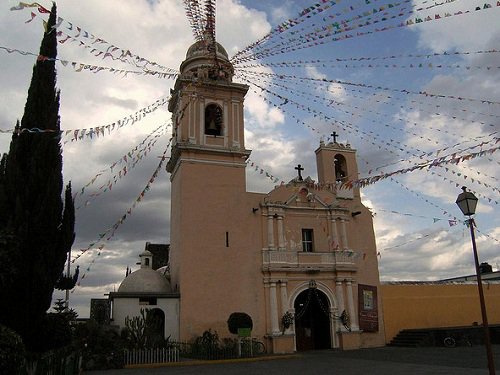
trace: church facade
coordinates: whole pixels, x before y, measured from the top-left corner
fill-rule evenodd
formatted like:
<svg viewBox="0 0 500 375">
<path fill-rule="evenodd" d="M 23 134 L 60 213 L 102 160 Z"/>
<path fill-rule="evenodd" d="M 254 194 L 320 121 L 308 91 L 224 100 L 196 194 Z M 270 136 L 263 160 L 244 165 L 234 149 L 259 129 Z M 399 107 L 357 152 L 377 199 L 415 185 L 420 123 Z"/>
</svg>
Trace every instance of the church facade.
<svg viewBox="0 0 500 375">
<path fill-rule="evenodd" d="M 376 247 L 371 213 L 361 202 L 359 188 L 341 189 L 342 182 L 358 178 L 356 152 L 347 144 L 321 142 L 315 151 L 318 181 L 302 177 L 300 164 L 297 168 L 298 176 L 288 183 L 276 187 L 267 194 L 246 192 L 245 166 L 251 151 L 245 147 L 244 102 L 248 86 L 233 82 L 233 68 L 223 47 L 214 41 L 201 40 L 191 46 L 181 67 L 169 104 L 173 126 L 172 154 L 167 166 L 171 181 L 170 276 L 171 289 L 179 293 L 179 339 L 189 341 L 209 329 L 217 331 L 220 337 L 235 337 L 228 331 L 228 317 L 235 312 L 249 314 L 253 324 L 252 335 L 266 344 L 268 352 L 281 353 L 299 350 L 334 348 L 350 349 L 385 345 Z"/>
</svg>

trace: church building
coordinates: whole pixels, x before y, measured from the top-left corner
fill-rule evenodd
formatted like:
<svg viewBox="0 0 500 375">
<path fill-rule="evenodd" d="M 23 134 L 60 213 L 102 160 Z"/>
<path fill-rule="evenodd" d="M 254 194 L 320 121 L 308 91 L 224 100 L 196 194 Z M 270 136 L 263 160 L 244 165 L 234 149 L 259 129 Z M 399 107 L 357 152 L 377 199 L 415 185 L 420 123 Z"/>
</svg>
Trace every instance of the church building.
<svg viewBox="0 0 500 375">
<path fill-rule="evenodd" d="M 343 182 L 358 178 L 356 151 L 347 144 L 321 142 L 315 151 L 318 181 L 303 177 L 301 165 L 295 167 L 299 175 L 286 184 L 281 184 L 268 193 L 247 192 L 245 170 L 251 151 L 245 147 L 244 102 L 248 86 L 233 81 L 233 67 L 225 50 L 210 34 L 187 49 L 169 104 L 169 110 L 172 114 L 173 136 L 171 157 L 167 165 L 171 183 L 171 216 L 169 265 L 171 290 L 179 293 L 178 335 L 181 341 L 191 341 L 207 330 L 217 331 L 219 337 L 236 337 L 228 331 L 227 321 L 232 313 L 245 313 L 251 317 L 253 325 L 251 335 L 265 343 L 268 353 L 283 353 L 301 350 L 334 348 L 351 349 L 384 345 L 384 332 L 376 247 L 371 212 L 361 203 L 359 188 L 340 188 Z"/>
</svg>

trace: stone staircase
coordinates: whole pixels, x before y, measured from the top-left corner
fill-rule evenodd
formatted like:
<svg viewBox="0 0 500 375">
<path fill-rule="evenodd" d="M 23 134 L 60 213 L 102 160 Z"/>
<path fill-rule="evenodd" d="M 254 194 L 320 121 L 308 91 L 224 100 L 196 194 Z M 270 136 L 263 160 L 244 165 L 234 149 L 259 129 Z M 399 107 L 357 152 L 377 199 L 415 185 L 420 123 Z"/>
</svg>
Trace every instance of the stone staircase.
<svg viewBox="0 0 500 375">
<path fill-rule="evenodd" d="M 432 346 L 432 335 L 430 331 L 422 329 L 423 330 L 413 329 L 407 329 L 399 332 L 391 341 L 387 346 L 404 347 L 413 347 Z"/>
</svg>

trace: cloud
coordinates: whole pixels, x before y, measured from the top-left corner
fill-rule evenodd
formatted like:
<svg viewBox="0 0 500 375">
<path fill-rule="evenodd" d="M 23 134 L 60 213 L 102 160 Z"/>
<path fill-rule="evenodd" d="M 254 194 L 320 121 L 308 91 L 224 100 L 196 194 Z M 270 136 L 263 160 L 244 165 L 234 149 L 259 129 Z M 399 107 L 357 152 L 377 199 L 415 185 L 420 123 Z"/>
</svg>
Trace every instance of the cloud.
<svg viewBox="0 0 500 375">
<path fill-rule="evenodd" d="M 500 100 L 499 69 L 473 68 L 498 65 L 497 54 L 478 53 L 444 57 L 438 62 L 472 67 L 446 70 L 335 68 L 329 65 L 294 70 L 262 67 L 255 71 L 351 81 L 352 85 L 286 82 L 275 77 L 250 80 L 291 100 L 282 100 L 252 85 L 245 102 L 246 147 L 252 150 L 251 160 L 285 182 L 297 175 L 294 166 L 300 163 L 305 169 L 304 174 L 316 178 L 315 151 L 321 138 L 336 130 L 342 143 L 349 142 L 357 149 L 360 176 L 385 172 L 407 165 L 412 153 L 429 152 L 463 142 L 453 151 L 476 144 L 498 129 L 499 107 L 473 102 L 439 99 L 381 89 L 388 88 Z M 434 169 L 396 177 L 363 189 L 363 201 L 374 209 L 378 249 L 381 253 L 380 270 L 383 279 L 433 279 L 470 273 L 469 242 L 462 227 L 449 227 L 447 215 L 458 216 L 454 202 L 459 191 L 455 185 L 465 183 L 481 195 L 477 218 L 480 230 L 490 235 L 477 237 L 481 256 L 494 264 L 499 263 L 493 238 L 499 238 L 498 220 L 495 216 L 495 205 L 487 201 L 498 192 L 478 184 L 478 180 L 497 187 L 499 179 L 496 154 L 444 169 Z M 89 1 L 57 4 L 59 15 L 112 44 L 172 69 L 178 68 L 194 38 L 181 1 Z M 449 51 L 479 51 L 497 48 L 500 38 L 498 23 L 499 8 L 404 28 L 313 47 L 273 57 L 263 62 L 416 54 Z M 89 297 L 102 297 L 122 280 L 127 265 L 134 265 L 146 242 L 169 243 L 170 179 L 163 167 L 154 183 L 104 248 L 100 256 L 94 250 L 79 259 L 82 273 L 91 266 L 82 284 L 70 297 L 82 316 L 88 316 Z M 80 129 L 106 125 L 121 119 L 161 98 L 167 97 L 175 81 L 156 77 L 82 72 L 58 64 L 58 86 L 61 90 L 61 121 L 63 129 Z M 100 171 L 107 171 L 85 190 L 90 195 L 117 174 L 109 166 L 133 149 L 159 125 L 170 122 L 171 116 L 164 106 L 140 121 L 95 139 L 67 143 L 64 147 L 64 179 L 72 182 L 76 193 Z M 111 191 L 101 194 L 77 212 L 77 236 L 73 254 L 86 247 L 124 215 L 144 189 L 168 143 L 170 130 L 127 175 L 117 180 Z M 297 1 L 278 3 L 222 0 L 217 2 L 217 39 L 231 55 L 264 36 L 273 26 L 297 15 L 301 8 Z M 0 101 L 0 129 L 11 129 L 22 115 L 35 58 L 0 51 L 2 95 L 6 100 Z M 8 12 L 11 2 L 0 7 L 0 45 L 37 53 L 42 35 L 41 16 L 25 25 L 29 12 Z M 95 57 L 76 43 L 59 44 L 59 57 L 68 60 L 123 69 L 139 70 L 135 66 Z M 275 183 L 249 167 L 247 173 L 248 191 L 269 192 Z M 318 26 L 323 20 L 312 17 L 293 30 Z M 0 134 L 0 151 L 8 151 L 11 136 Z M 441 7 L 447 11 L 464 8 L 467 4 L 456 2 Z M 291 33 L 282 33 L 278 37 L 286 43 Z M 90 198 L 76 197 L 79 205 Z M 39 0 L 47 8 L 52 3 L 47 0 Z M 329 119 L 316 114 L 311 110 L 320 111 Z M 292 100 L 309 109 L 299 108 Z M 401 66 L 409 61 L 398 60 Z M 389 211 L 411 214 L 407 216 Z"/>
</svg>

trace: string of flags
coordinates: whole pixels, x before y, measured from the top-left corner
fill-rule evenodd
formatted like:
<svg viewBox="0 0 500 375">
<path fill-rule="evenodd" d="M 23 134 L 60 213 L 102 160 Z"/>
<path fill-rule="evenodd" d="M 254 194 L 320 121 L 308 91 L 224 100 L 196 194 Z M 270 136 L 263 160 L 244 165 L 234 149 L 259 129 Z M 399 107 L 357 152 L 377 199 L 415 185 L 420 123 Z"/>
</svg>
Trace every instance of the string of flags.
<svg viewBox="0 0 500 375">
<path fill-rule="evenodd" d="M 425 167 L 425 163 L 420 163 L 410 168 L 405 168 L 397 172 L 393 172 L 372 177 L 368 177 L 359 181 L 359 185 L 355 187 L 363 187 L 373 183 L 382 178 L 379 176 L 387 176 L 383 178 L 386 178 L 396 173 L 407 173 L 417 169 L 422 169 Z M 371 132 L 371 134 L 366 134 L 366 137 L 360 136 L 358 137 L 362 139 L 366 138 L 366 140 L 375 145 L 376 145 L 372 138 L 379 138 L 378 134 Z M 478 156 L 485 156 L 485 151 L 480 151 L 480 152 L 469 154 L 469 156 L 466 155 L 462 161 L 472 159 Z M 267 89 L 247 80 L 248 83 L 258 87 L 262 90 L 282 99 L 284 98 L 279 95 L 274 93 Z M 428 163 L 432 163 L 432 166 L 437 166 L 445 163 L 445 157 L 439 158 L 438 161 L 433 160 Z M 300 108 L 304 108 L 304 106 L 292 100 L 288 99 L 286 100 Z M 481 147 L 490 142 L 479 144 L 465 149 L 466 150 Z M 275 104 L 265 98 L 256 91 L 253 91 L 258 95 L 266 102 Z M 327 116 L 318 111 L 310 110 L 314 113 L 317 113 L 324 118 L 329 119 Z M 355 131 L 362 134 L 366 133 L 356 128 Z M 337 120 L 337 124 L 343 124 L 344 122 Z M 383 148 L 392 153 L 394 152 L 382 146 Z M 490 203 L 492 199 L 486 197 Z M 499 139 L 495 138 L 496 143 L 498 143 Z M 309 127 L 315 131 L 317 130 L 315 128 Z M 492 153 L 496 150 L 495 148 L 490 152 Z M 457 156 L 457 152 L 451 155 Z M 342 187 L 349 187 L 347 184 Z M 416 157 L 419 155 L 411 154 Z M 390 145 L 387 141 L 385 144 Z M 348 131 L 344 127 L 343 130 Z M 380 145 L 384 145 L 382 141 Z M 404 151 L 401 147 L 400 151 Z M 409 151 L 405 150 L 408 154 Z M 489 186 L 486 183 L 485 186 Z"/>
<path fill-rule="evenodd" d="M 369 109 L 365 106 L 353 106 L 347 103 L 343 103 L 333 100 L 324 98 L 323 96 L 310 94 L 310 93 L 300 90 L 295 87 L 286 86 L 278 84 L 272 81 L 265 81 L 264 83 L 270 86 L 275 86 L 284 89 L 288 92 L 294 92 L 295 95 L 306 98 L 313 97 L 312 102 L 318 103 L 319 101 L 324 102 L 325 106 L 330 106 L 334 103 L 338 105 L 335 111 L 347 113 L 350 116 L 366 117 L 368 121 L 381 124 L 386 127 L 388 127 L 400 132 L 404 132 L 404 129 L 390 125 L 386 122 L 382 122 L 371 116 L 365 116 L 359 113 L 360 111 L 364 111 L 378 115 L 383 117 L 387 117 L 387 115 L 383 113 Z M 429 142 L 439 144 L 439 142 L 428 137 L 424 137 L 421 133 L 417 133 L 409 131 L 413 136 Z M 390 143 L 395 142 L 403 146 L 406 150 L 413 149 L 419 152 L 423 153 L 424 151 L 412 146 L 390 139 L 389 138 Z M 354 113 L 343 109 L 343 107 L 350 107 L 355 109 L 358 113 Z M 405 123 L 405 119 L 395 117 L 393 118 Z M 415 156 L 417 155 L 413 154 L 411 155 Z"/>
<path fill-rule="evenodd" d="M 402 187 L 402 188 L 416 196 L 418 198 L 422 200 L 426 203 L 438 209 L 443 212 L 443 215 L 448 217 L 449 219 L 448 220 L 454 221 L 458 221 L 458 219 L 443 208 L 439 206 L 430 200 L 422 196 L 421 194 L 410 188 L 396 179 L 392 177 L 390 177 L 390 182 L 392 182 Z"/>
<path fill-rule="evenodd" d="M 466 140 L 450 146 L 448 146 L 438 150 L 429 152 L 424 152 L 418 157 L 421 159 L 425 156 L 429 156 L 435 153 L 438 156 L 442 152 L 452 149 L 468 141 Z M 452 119 L 457 120 L 461 120 L 467 122 L 478 123 L 482 125 L 494 127 L 495 125 L 475 120 L 471 120 L 466 118 L 462 118 L 458 116 L 451 116 Z M 426 128 L 431 129 L 459 137 L 461 136 L 445 129 L 434 128 L 433 126 L 426 124 Z M 353 106 L 358 110 L 366 110 L 384 117 L 385 114 L 365 108 L 370 106 L 363 105 L 365 106 Z M 397 119 L 406 125 L 410 125 L 416 127 L 421 127 L 417 122 L 408 122 L 399 116 Z M 396 130 L 402 130 L 389 125 L 387 123 L 378 121 L 371 117 L 367 119 L 375 123 L 380 123 L 386 127 L 390 127 Z M 294 86 L 293 90 L 289 87 L 280 85 L 273 82 L 265 82 L 268 84 L 284 87 L 288 92 L 296 92 L 296 88 Z M 410 132 L 414 136 L 425 140 L 421 133 Z M 428 112 L 433 115 L 444 116 L 448 116 L 437 112 Z M 402 161 L 407 161 L 407 159 L 402 159 L 396 162 L 392 163 L 385 166 L 396 164 Z M 470 140 L 478 140 L 485 137 L 477 136 Z M 429 142 L 435 142 L 427 136 L 426 140 Z M 497 131 L 488 135 L 488 138 L 497 133 Z M 318 99 L 323 100 L 323 98 L 319 96 L 314 96 Z M 350 105 L 342 103 L 337 103 L 344 105 L 351 107 Z M 307 82 L 304 84 L 315 87 Z M 377 98 L 376 94 L 372 94 L 374 98 Z M 351 112 L 345 111 L 344 112 L 354 115 Z M 284 103 L 286 103 L 290 100 L 285 99 Z M 403 106 L 392 104 L 402 108 Z M 320 87 L 324 85 L 319 82 Z M 381 102 L 380 100 L 376 99 L 376 102 Z M 377 167 L 376 170 L 381 169 L 381 167 Z M 369 174 L 371 174 L 372 169 L 371 167 Z M 305 81 L 300 81 L 302 85 Z M 465 112 L 467 110 L 463 109 L 461 110 Z M 414 103 L 417 101 L 411 101 Z M 439 105 L 435 106 L 439 108 Z M 413 156 L 417 156 L 414 153 Z M 418 110 L 421 111 L 420 107 Z M 366 164 L 369 165 L 368 161 Z M 306 93 L 307 95 L 311 94 Z M 372 144 L 376 144 L 372 142 Z"/>
<path fill-rule="evenodd" d="M 410 90 L 379 86 L 333 79 L 305 77 L 300 77 L 293 75 L 289 75 L 272 73 L 260 72 L 260 75 L 280 78 L 280 79 L 284 77 L 294 79 L 298 79 L 306 81 L 329 83 L 333 83 L 343 85 L 350 86 L 367 88 L 379 90 L 388 91 L 406 94 L 411 94 L 440 99 L 450 99 L 462 101 L 466 101 L 483 104 L 494 105 L 500 105 L 500 102 L 483 99 L 465 97 L 450 95 L 446 95 L 435 93 L 431 93 L 424 91 L 414 91 Z"/>
<path fill-rule="evenodd" d="M 418 24 L 437 21 L 451 17 L 467 14 L 478 11 L 490 10 L 493 6 L 489 3 L 485 3 L 482 7 L 475 7 L 471 10 L 460 10 L 453 12 L 436 13 L 432 16 L 423 17 L 418 15 L 413 17 L 414 11 L 402 12 L 397 15 L 393 15 L 383 14 L 382 18 L 376 19 L 373 21 L 368 20 L 364 22 L 354 25 L 350 25 L 347 23 L 338 22 L 328 25 L 326 32 L 314 33 L 298 43 L 288 45 L 280 49 L 274 46 L 263 51 L 252 54 L 242 58 L 235 59 L 235 62 L 244 62 L 284 53 L 293 52 L 302 49 L 318 46 L 326 43 L 344 40 L 356 37 L 369 35 L 378 32 L 386 31 Z M 390 25 L 366 31 L 358 31 L 354 34 L 348 32 L 368 26 L 377 26 L 376 23 L 383 22 L 400 17 L 407 17 L 412 14 L 412 18 L 397 24 Z M 496 7 L 500 7 L 500 1 L 497 1 Z M 346 34 L 336 37 L 333 35 Z M 291 39 L 292 42 L 297 39 Z"/>
<path fill-rule="evenodd" d="M 338 57 L 334 59 L 322 59 L 302 60 L 274 62 L 265 63 L 263 62 L 242 65 L 236 64 L 234 68 L 243 69 L 263 67 L 286 68 L 291 68 L 313 66 L 328 66 L 328 64 L 333 64 L 341 62 L 359 62 L 394 59 L 413 58 L 424 58 L 427 60 L 437 57 L 448 57 L 484 54 L 500 53 L 500 50 L 494 49 L 490 50 L 468 51 L 455 51 L 451 52 L 447 51 L 439 53 L 439 52 L 423 54 L 422 53 L 412 54 L 404 54 L 384 56 L 373 56 L 351 57 Z"/>
<path fill-rule="evenodd" d="M 128 125 L 133 125 L 146 117 L 147 115 L 152 113 L 169 102 L 169 98 L 160 98 L 153 103 L 141 109 L 130 115 L 109 124 L 86 129 L 86 128 L 81 129 L 67 130 L 63 132 L 65 137 L 71 136 L 71 140 L 66 140 L 64 143 L 79 141 L 86 139 L 93 139 L 93 137 L 98 138 L 107 134 L 109 135 L 112 131 L 116 130 Z"/>
<path fill-rule="evenodd" d="M 301 85 L 305 85 L 309 87 L 325 87 L 328 91 L 330 87 L 334 87 L 342 89 L 343 94 L 348 96 L 366 101 L 375 101 L 376 103 L 393 106 L 402 109 L 418 110 L 422 112 L 440 116 L 449 116 L 442 112 L 442 106 L 434 100 L 430 102 L 419 101 L 411 99 L 409 101 L 413 104 L 418 104 L 418 107 L 408 106 L 406 103 L 408 100 L 406 92 L 404 97 L 397 96 L 385 95 L 379 92 L 374 92 L 374 93 L 363 91 L 363 88 L 355 88 L 341 85 L 331 86 L 334 84 L 319 82 L 311 82 L 300 77 L 288 78 L 280 74 L 276 74 L 275 79 L 279 79 L 281 81 L 287 81 L 294 82 L 296 79 Z M 472 108 L 457 107 L 450 106 L 450 110 L 457 112 L 461 112 L 474 115 L 490 117 L 496 118 L 500 118 L 500 115 L 496 115 L 495 113 L 487 113 L 473 110 Z M 250 70 L 244 70 L 242 69 L 236 72 L 243 75 L 242 70 L 247 74 L 258 75 L 260 73 Z M 393 102 L 393 100 L 398 100 L 402 98 L 405 100 L 405 106 Z M 454 119 L 465 121 L 470 121 L 470 119 L 456 116 L 450 116 Z M 475 120 L 476 123 L 493 127 L 496 125 Z M 424 110 L 425 106 L 433 108 L 432 110 Z M 350 93 L 355 92 L 361 94 L 361 96 Z"/>
<path fill-rule="evenodd" d="M 383 140 L 379 140 L 379 135 L 372 131 L 366 132 L 356 127 L 349 122 L 331 118 L 322 112 L 309 107 L 303 104 L 271 91 L 264 87 L 259 85 L 252 81 L 243 78 L 248 84 L 258 87 L 261 91 L 266 92 L 278 98 L 283 101 L 283 104 L 279 106 L 273 103 L 256 91 L 253 91 L 265 101 L 270 103 L 279 109 L 284 103 L 290 103 L 295 105 L 299 109 L 308 112 L 314 117 L 318 117 L 328 122 L 333 122 L 343 130 L 346 132 L 351 133 L 361 139 L 375 146 L 383 149 L 397 156 L 399 151 L 407 153 L 409 155 L 414 156 L 411 152 L 404 148 L 400 142 L 391 139 L 390 141 Z M 393 151 L 385 146 L 392 146 L 392 143 L 399 143 L 401 147 L 394 147 L 397 151 Z M 316 131 L 315 127 L 308 126 L 314 131 Z M 376 139 L 378 143 L 375 142 Z"/>
<path fill-rule="evenodd" d="M 24 51 L 17 49 L 0 46 L 0 50 L 3 50 L 10 54 L 14 52 L 26 56 L 35 56 L 37 60 L 42 62 L 47 61 L 55 61 L 59 63 L 64 67 L 68 68 L 72 68 L 74 72 L 90 72 L 95 74 L 100 72 L 105 71 L 125 77 L 129 75 L 149 75 L 167 79 L 174 79 L 179 75 L 176 73 L 170 73 L 151 70 L 147 70 L 147 69 L 139 71 L 120 69 L 89 64 L 61 59 L 55 58 L 50 58 L 46 56 L 40 55 L 30 52 Z"/>
<path fill-rule="evenodd" d="M 420 159 L 427 158 L 434 155 L 437 157 L 441 153 L 455 148 L 471 141 L 468 139 L 463 141 L 459 142 L 447 147 L 432 151 L 426 152 L 418 157 Z M 487 135 L 479 136 L 474 139 L 476 141 L 480 139 L 487 138 L 493 138 L 487 141 L 484 141 L 474 146 L 470 146 L 469 149 L 473 149 L 475 148 L 484 146 L 494 141 L 497 142 L 498 138 L 493 136 L 499 132 L 494 132 Z M 368 175 L 372 174 L 372 172 L 382 170 L 392 165 L 396 165 L 402 162 L 406 161 L 410 162 L 412 161 L 406 160 L 400 160 L 390 163 L 385 164 L 377 167 L 373 169 L 368 170 Z M 466 149 L 462 149 L 458 152 L 464 151 Z M 495 179 L 495 177 L 487 176 Z"/>
<path fill-rule="evenodd" d="M 363 137 L 363 135 L 360 135 L 359 138 L 367 141 L 373 144 L 373 145 L 377 145 L 376 144 L 373 140 L 373 138 L 379 138 L 378 134 L 377 134 L 372 137 L 366 136 L 368 137 Z M 483 144 L 472 146 L 463 150 L 460 151 L 462 152 L 471 149 L 484 146 L 486 144 L 491 143 L 489 142 L 481 143 Z M 265 101 L 274 104 L 270 101 L 269 101 L 265 98 L 255 91 L 253 92 L 255 92 Z M 386 148 L 387 147 L 381 146 L 379 144 L 379 147 L 383 148 L 389 152 L 394 153 L 393 151 Z M 489 202 L 493 202 L 491 198 L 484 196 L 482 197 L 486 198 Z M 410 153 L 409 151 L 405 151 L 417 158 L 418 155 Z M 445 181 L 449 179 L 445 177 L 438 174 L 441 178 L 442 177 Z M 293 101 L 290 101 L 300 107 L 301 105 Z M 364 134 L 365 132 L 359 130 L 355 130 L 360 133 Z M 485 183 L 482 184 L 487 187 L 491 187 L 491 186 Z M 316 129 L 312 127 L 308 126 L 309 127 L 313 130 L 316 131 Z M 337 123 L 341 123 L 342 124 L 343 122 L 337 120 Z M 257 85 L 259 87 L 265 91 L 267 90 Z M 495 137 L 496 143 L 498 143 L 498 139 L 496 138 Z M 386 142 L 385 145 L 390 145 L 390 143 Z M 278 95 L 273 93 L 268 90 L 271 94 Z M 320 113 L 323 117 L 325 115 L 321 113 Z M 350 124 L 351 126 L 349 127 L 353 128 L 352 124 Z M 435 174 L 435 172 L 431 172 L 431 174 Z M 464 179 L 468 178 L 464 175 Z M 249 81 L 250 84 L 254 84 L 253 83 Z M 411 162 L 412 161 L 408 160 L 407 161 L 411 163 Z M 344 128 L 343 128 L 343 130 L 348 130 Z M 400 150 L 403 151 L 402 147 Z M 454 154 L 457 155 L 456 151 Z M 420 165 L 422 164 L 416 164 L 418 165 L 416 166 Z M 400 161 L 404 161 L 406 160 L 402 160 Z M 454 182 L 452 181 L 450 180 L 450 182 Z M 480 180 L 476 180 L 476 182 L 478 181 Z M 273 106 L 277 107 L 276 105 Z M 496 201 L 493 200 L 495 203 Z M 379 176 L 374 177 L 375 178 Z"/>
<path fill-rule="evenodd" d="M 167 158 L 167 152 L 169 151 L 172 140 L 171 137 L 165 150 L 160 158 L 160 162 L 147 183 L 145 187 L 137 197 L 134 202 L 118 220 L 109 228 L 99 234 L 97 240 L 91 243 L 85 248 L 80 250 L 79 254 L 74 257 L 71 262 L 74 263 L 84 254 L 91 249 L 92 249 L 101 242 L 106 242 L 110 240 L 114 235 L 116 231 L 125 221 L 132 213 L 136 206 L 144 199 L 145 195 L 150 189 L 152 184 L 153 184 L 162 168 L 163 164 Z M 104 247 L 103 243 L 96 247 L 101 251 Z M 81 279 L 84 279 L 83 274 Z"/>
<path fill-rule="evenodd" d="M 130 50 L 121 48 L 109 43 L 102 38 L 96 36 L 82 28 L 68 21 L 61 17 L 58 17 L 56 23 L 52 28 L 57 30 L 58 37 L 64 36 L 65 38 L 58 41 L 62 44 L 69 40 L 78 42 L 78 45 L 88 49 L 90 53 L 97 57 L 108 58 L 121 61 L 146 70 L 155 69 L 160 69 L 170 73 L 178 73 L 175 69 L 169 68 L 132 53 Z M 38 3 L 29 3 L 21 2 L 17 5 L 10 8 L 11 12 L 28 8 L 36 8 L 40 14 L 46 14 L 51 12 Z M 38 14 L 32 11 L 30 19 L 26 23 L 32 22 Z M 45 29 L 46 24 L 44 20 Z"/>
<path fill-rule="evenodd" d="M 452 179 L 442 175 L 434 170 L 433 170 L 429 172 L 432 174 L 430 175 L 436 175 L 440 177 L 446 182 L 448 182 L 455 185 L 455 187 L 458 187 L 462 184 L 457 183 L 456 181 Z M 493 187 L 485 183 L 483 183 L 479 180 L 478 179 L 470 178 L 471 183 L 476 183 L 480 185 L 488 186 L 490 188 L 495 192 L 499 192 L 499 188 Z M 478 197 L 485 199 L 483 200 L 488 200 L 489 203 L 493 202 L 498 203 L 493 199 L 481 193 L 477 193 Z M 460 173 L 462 172 L 454 173 L 454 174 L 466 180 L 470 176 Z M 446 167 L 440 165 L 439 168 L 444 168 Z M 448 172 L 449 168 L 444 169 Z"/>
<path fill-rule="evenodd" d="M 392 19 L 408 16 L 414 13 L 413 8 L 416 8 L 416 4 L 412 5 L 406 13 L 405 10 L 408 3 L 412 4 L 412 0 L 404 0 L 404 1 L 386 4 L 379 7 L 375 7 L 345 19 L 314 29 L 315 24 L 295 31 L 291 31 L 288 39 L 282 38 L 280 42 L 275 42 L 265 48 L 261 45 L 253 50 L 256 56 L 261 57 L 270 51 L 276 51 L 281 46 L 299 46 L 307 42 L 325 38 L 329 36 L 376 24 Z M 333 19 L 342 15 L 350 13 L 368 4 L 360 4 L 356 5 L 352 5 L 343 9 L 343 12 L 339 12 L 333 15 L 325 16 L 322 21 L 326 22 L 328 18 Z M 419 10 L 425 10 L 445 4 L 444 3 L 436 3 L 425 8 L 419 8 Z M 368 18 L 366 22 L 359 21 L 364 18 Z M 373 14 L 380 17 L 372 19 Z M 312 31 L 306 33 L 307 29 L 312 29 Z M 358 25 L 351 25 L 354 21 Z M 259 52 L 259 47 L 264 49 Z M 449 0 L 450 3 L 456 0 Z M 387 11 L 390 7 L 391 12 Z M 372 3 L 378 1 L 373 0 Z M 398 13 L 398 8 L 401 8 Z"/>
<path fill-rule="evenodd" d="M 314 97 L 313 102 L 321 101 L 329 107 L 334 104 L 337 105 L 336 110 L 354 116 L 360 116 L 359 111 L 369 112 L 382 117 L 387 117 L 386 114 L 372 109 L 366 105 L 367 100 L 363 99 L 363 105 L 352 105 L 347 102 L 341 102 L 334 99 L 328 99 L 323 95 L 312 95 L 310 92 L 298 91 L 296 85 L 292 87 L 278 84 L 273 80 L 264 80 L 263 77 L 270 79 L 266 75 L 262 75 L 257 72 L 251 71 L 246 72 L 239 72 L 237 76 L 244 76 L 246 74 L 251 74 L 253 79 L 267 84 L 268 85 L 279 87 L 284 89 L 288 92 L 293 92 L 300 96 Z M 434 111 L 430 112 L 412 107 L 402 106 L 395 103 L 389 103 L 389 105 L 396 106 L 402 109 L 404 108 L 429 113 L 434 116 L 450 117 L 454 120 L 459 120 L 465 122 L 475 123 L 486 126 L 495 127 L 497 125 L 474 119 L 447 114 Z M 416 137 L 420 138 L 429 142 L 439 144 L 435 139 L 427 138 L 422 136 L 422 132 L 418 129 L 418 133 L 397 127 L 392 126 L 385 122 L 378 121 L 371 116 L 366 119 L 374 123 L 379 123 L 385 126 L 401 132 L 406 131 Z M 306 86 L 314 89 L 318 87 L 324 87 L 327 92 L 332 92 L 329 85 L 321 82 L 312 84 L 312 82 L 299 79 L 301 86 Z M 407 118 L 397 117 L 399 115 L 393 115 L 390 120 L 399 120 L 406 126 L 410 125 L 416 128 L 420 128 L 420 124 L 408 120 Z M 447 129 L 442 129 L 434 127 L 430 124 L 426 124 L 426 128 L 438 131 L 439 132 L 459 137 L 459 135 Z M 378 103 L 387 104 L 379 98 L 376 94 L 372 94 L 370 100 L 374 100 Z M 342 109 L 344 107 L 354 108 L 357 112 L 356 114 Z M 284 78 L 279 80 L 281 82 L 295 82 L 289 79 Z"/>
<path fill-rule="evenodd" d="M 409 63 L 405 65 L 397 64 L 344 64 L 340 65 L 323 63 L 319 64 L 298 64 L 291 66 L 287 66 L 291 68 L 316 66 L 342 69 L 382 69 L 380 68 L 387 69 L 454 69 L 477 70 L 491 70 L 500 69 L 500 66 L 490 66 L 468 65 L 462 65 L 457 63 L 451 64 L 437 64 L 430 62 L 420 62 L 416 63 Z M 252 68 L 259 67 L 256 63 L 252 66 L 243 66 L 237 68 L 239 69 Z M 262 64 L 262 66 L 268 66 L 274 64 Z"/>
<path fill-rule="evenodd" d="M 272 174 L 261 167 L 256 163 L 250 159 L 248 158 L 246 162 L 248 166 L 250 166 L 254 171 L 260 173 L 258 174 L 263 175 L 271 180 L 275 184 L 279 182 L 280 180 L 279 178 L 272 175 Z M 280 184 L 284 184 L 285 182 L 281 180 Z"/>
<path fill-rule="evenodd" d="M 207 18 L 206 13 L 200 4 L 198 0 L 184 0 L 184 6 L 188 20 L 189 20 L 191 29 L 192 29 L 195 40 L 199 41 L 203 41 L 204 22 Z"/>
<path fill-rule="evenodd" d="M 262 38 L 251 44 L 235 55 L 233 59 L 237 61 L 244 55 L 249 53 L 250 51 L 258 49 L 263 43 L 270 39 L 276 34 L 280 34 L 288 30 L 317 15 L 325 15 L 322 21 L 326 21 L 327 18 L 334 18 L 351 12 L 361 6 L 359 5 L 351 5 L 327 17 L 326 14 L 329 9 L 335 10 L 335 6 L 339 4 L 341 0 L 336 1 L 322 0 L 321 1 L 303 9 L 299 12 L 297 17 L 285 21 L 273 29 Z M 397 5 L 393 3 L 385 5 L 380 10 L 374 9 L 371 12 L 383 11 L 387 8 L 393 8 Z M 368 5 L 378 0 L 365 0 L 365 4 Z M 433 3 L 429 0 L 425 0 L 420 4 Z M 306 28 L 304 28 L 295 33 L 301 33 Z M 437 5 L 435 3 L 427 8 L 428 9 Z M 447 0 L 447 2 L 452 2 L 455 0 Z M 364 15 L 370 15 L 365 12 Z M 421 10 L 424 8 L 420 8 L 417 10 Z M 295 32 L 291 32 L 293 36 Z M 401 3 L 396 3 L 398 5 Z"/>
<path fill-rule="evenodd" d="M 147 135 L 147 137 L 133 149 L 112 164 L 109 168 L 101 170 L 88 182 L 78 191 L 74 195 L 74 199 L 85 194 L 85 190 L 92 185 L 105 173 L 109 171 L 112 173 L 115 168 L 119 166 L 117 173 L 113 176 L 109 178 L 107 182 L 101 185 L 96 192 L 90 194 L 88 199 L 82 204 L 76 207 L 77 210 L 90 204 L 92 200 L 96 199 L 97 197 L 106 192 L 111 191 L 113 186 L 137 165 L 138 162 L 145 158 L 158 141 L 165 133 L 170 125 L 161 125 L 151 133 Z M 150 139 L 148 143 L 145 142 Z"/>
<path fill-rule="evenodd" d="M 449 164 L 457 164 L 487 155 L 491 155 L 498 150 L 500 146 L 496 146 L 489 149 L 463 155 L 458 155 L 455 153 L 448 155 L 423 163 L 407 168 L 400 169 L 392 172 L 370 177 L 347 181 L 342 184 L 342 188 L 351 189 L 355 187 L 361 188 L 396 175 L 409 173 L 418 170 L 429 169 L 437 166 L 441 166 Z M 498 204 L 498 202 L 488 197 L 488 202 Z M 461 186 L 458 183 L 457 187 Z"/>
<path fill-rule="evenodd" d="M 0 133 L 7 133 L 11 134 L 16 132 L 43 133 L 59 133 L 58 136 L 69 137 L 72 138 L 63 142 L 64 145 L 70 142 L 97 139 L 106 135 L 108 135 L 112 132 L 128 125 L 133 125 L 169 102 L 169 98 L 160 98 L 153 103 L 137 111 L 136 112 L 121 119 L 106 125 L 98 126 L 90 128 L 62 130 L 58 131 L 50 129 L 29 128 L 4 130 L 0 129 Z"/>
</svg>

